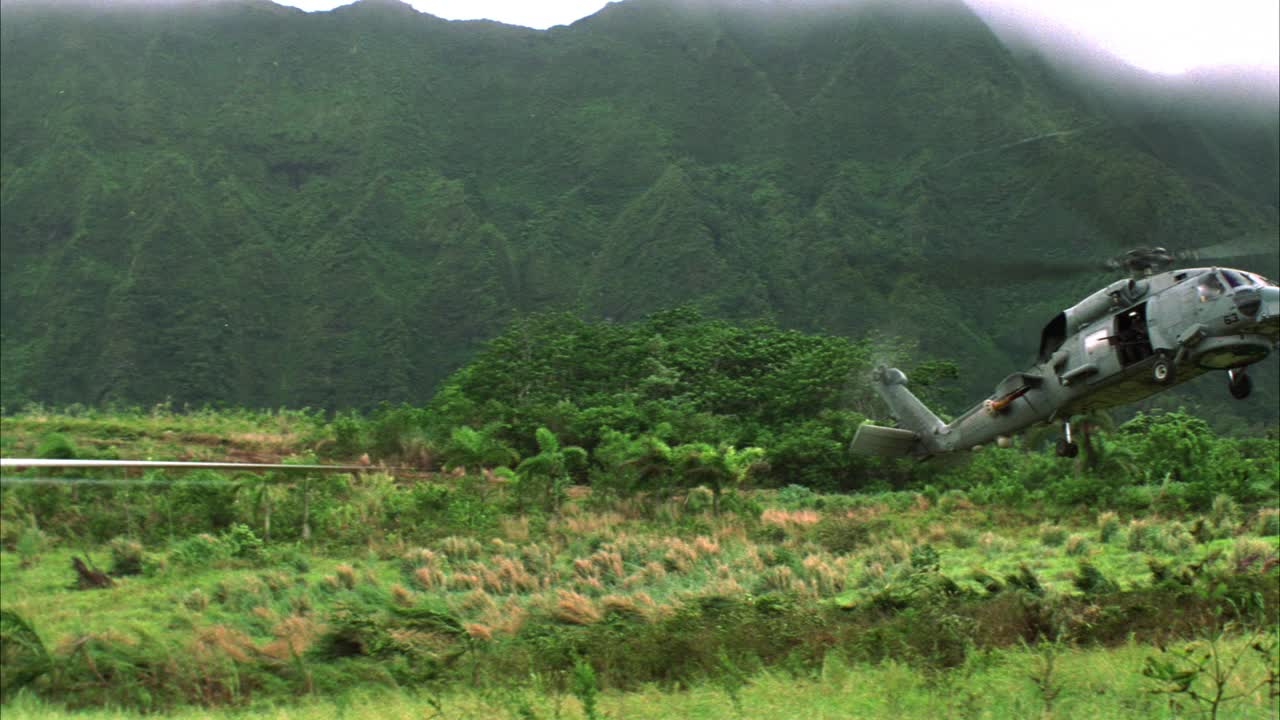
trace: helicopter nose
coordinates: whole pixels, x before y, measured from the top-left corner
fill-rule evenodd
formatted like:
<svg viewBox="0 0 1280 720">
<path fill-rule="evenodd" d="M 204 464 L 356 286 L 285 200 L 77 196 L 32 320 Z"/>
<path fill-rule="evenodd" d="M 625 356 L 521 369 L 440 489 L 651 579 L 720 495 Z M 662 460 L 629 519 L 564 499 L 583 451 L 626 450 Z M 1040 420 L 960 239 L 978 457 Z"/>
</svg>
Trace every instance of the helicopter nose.
<svg viewBox="0 0 1280 720">
<path fill-rule="evenodd" d="M 1280 287 L 1268 286 L 1259 289 L 1257 300 L 1258 304 L 1255 322 L 1264 334 L 1274 336 L 1280 336 Z"/>
</svg>

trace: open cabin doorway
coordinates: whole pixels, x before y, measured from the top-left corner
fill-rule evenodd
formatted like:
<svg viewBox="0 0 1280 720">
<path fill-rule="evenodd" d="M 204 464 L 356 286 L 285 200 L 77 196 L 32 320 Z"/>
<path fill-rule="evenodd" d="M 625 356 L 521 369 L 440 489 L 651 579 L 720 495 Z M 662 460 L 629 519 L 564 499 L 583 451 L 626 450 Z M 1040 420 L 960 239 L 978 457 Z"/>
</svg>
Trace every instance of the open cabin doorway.
<svg viewBox="0 0 1280 720">
<path fill-rule="evenodd" d="M 1115 315 L 1114 330 L 1110 339 L 1112 344 L 1116 349 L 1121 366 L 1128 367 L 1145 359 L 1153 354 L 1153 350 L 1148 331 L 1146 313 L 1147 304 L 1144 302 Z"/>
</svg>

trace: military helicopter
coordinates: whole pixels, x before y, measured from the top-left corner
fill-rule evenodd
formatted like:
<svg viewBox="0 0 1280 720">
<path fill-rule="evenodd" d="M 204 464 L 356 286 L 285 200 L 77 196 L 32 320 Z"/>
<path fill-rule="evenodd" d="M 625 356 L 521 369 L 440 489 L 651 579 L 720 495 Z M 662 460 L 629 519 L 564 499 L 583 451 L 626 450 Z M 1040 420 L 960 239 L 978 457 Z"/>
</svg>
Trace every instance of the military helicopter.
<svg viewBox="0 0 1280 720">
<path fill-rule="evenodd" d="M 1244 400 L 1253 388 L 1246 367 L 1264 359 L 1280 342 L 1280 286 L 1256 273 L 1221 267 L 1170 268 L 1177 261 L 1200 259 L 1195 251 L 1175 253 L 1160 247 L 1139 247 L 1105 263 L 1105 268 L 1128 270 L 1130 277 L 1110 284 L 1052 318 L 1042 331 L 1037 362 L 1026 371 L 1014 372 L 998 384 L 993 394 L 948 424 L 943 422 L 907 389 L 908 378 L 900 369 L 880 367 L 873 372 L 872 383 L 901 427 L 860 425 L 851 446 L 852 451 L 870 455 L 932 457 L 974 448 L 993 441 L 1005 446 L 1013 434 L 1039 423 L 1063 422 L 1064 434 L 1057 446 L 1059 456 L 1076 457 L 1080 448 L 1072 439 L 1070 419 L 1076 415 L 1137 401 L 1213 370 L 1226 370 L 1230 395 Z"/>
</svg>

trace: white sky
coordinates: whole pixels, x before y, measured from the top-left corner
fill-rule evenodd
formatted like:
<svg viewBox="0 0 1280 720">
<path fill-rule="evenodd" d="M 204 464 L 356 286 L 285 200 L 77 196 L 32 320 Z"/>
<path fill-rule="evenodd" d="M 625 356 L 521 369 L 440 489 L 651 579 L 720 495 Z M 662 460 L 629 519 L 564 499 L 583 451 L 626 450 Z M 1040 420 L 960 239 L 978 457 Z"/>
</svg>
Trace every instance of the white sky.
<svg viewBox="0 0 1280 720">
<path fill-rule="evenodd" d="M 1171 74 L 1202 66 L 1239 65 L 1280 66 L 1280 0 L 965 0 L 974 7 L 1012 9 L 1020 14 L 1041 19 L 1048 25 L 1082 37 L 1134 65 L 1155 72 Z M 491 19 L 510 24 L 539 28 L 567 24 L 600 10 L 606 3 L 602 0 L 408 0 L 417 9 L 445 19 Z M 347 2 L 340 0 L 274 0 L 306 10 L 327 10 Z"/>
</svg>

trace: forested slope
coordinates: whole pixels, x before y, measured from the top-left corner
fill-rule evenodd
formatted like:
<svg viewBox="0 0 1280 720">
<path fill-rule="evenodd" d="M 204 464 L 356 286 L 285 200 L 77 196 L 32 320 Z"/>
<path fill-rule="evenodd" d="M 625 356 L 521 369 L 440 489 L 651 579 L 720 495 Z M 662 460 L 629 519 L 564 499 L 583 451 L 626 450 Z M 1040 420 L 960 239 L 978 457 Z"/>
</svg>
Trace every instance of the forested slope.
<svg viewBox="0 0 1280 720">
<path fill-rule="evenodd" d="M 446 22 L 387 0 L 370 0 L 312 15 L 257 0 L 161 5 L 4 2 L 0 28 L 0 231 L 2 235 L 3 404 L 122 401 L 366 407 L 383 400 L 425 402 L 439 380 L 515 317 L 542 309 L 574 309 L 588 317 L 630 320 L 684 302 L 727 318 L 771 318 L 786 327 L 851 336 L 874 331 L 918 339 L 924 353 L 958 361 L 967 387 L 977 393 L 1030 356 L 1043 321 L 1108 279 L 1104 276 L 1025 278 L 983 270 L 980 260 L 1005 256 L 1077 260 L 1147 244 L 1188 247 L 1241 238 L 1277 237 L 1277 119 L 1271 98 L 1222 100 L 1212 78 L 1186 87 L 1132 73 L 1107 85 L 1003 41 L 959 0 L 921 2 L 907 12 L 879 1 L 784 9 L 770 2 L 626 0 L 568 27 L 538 31 L 486 22 Z"/>
</svg>

